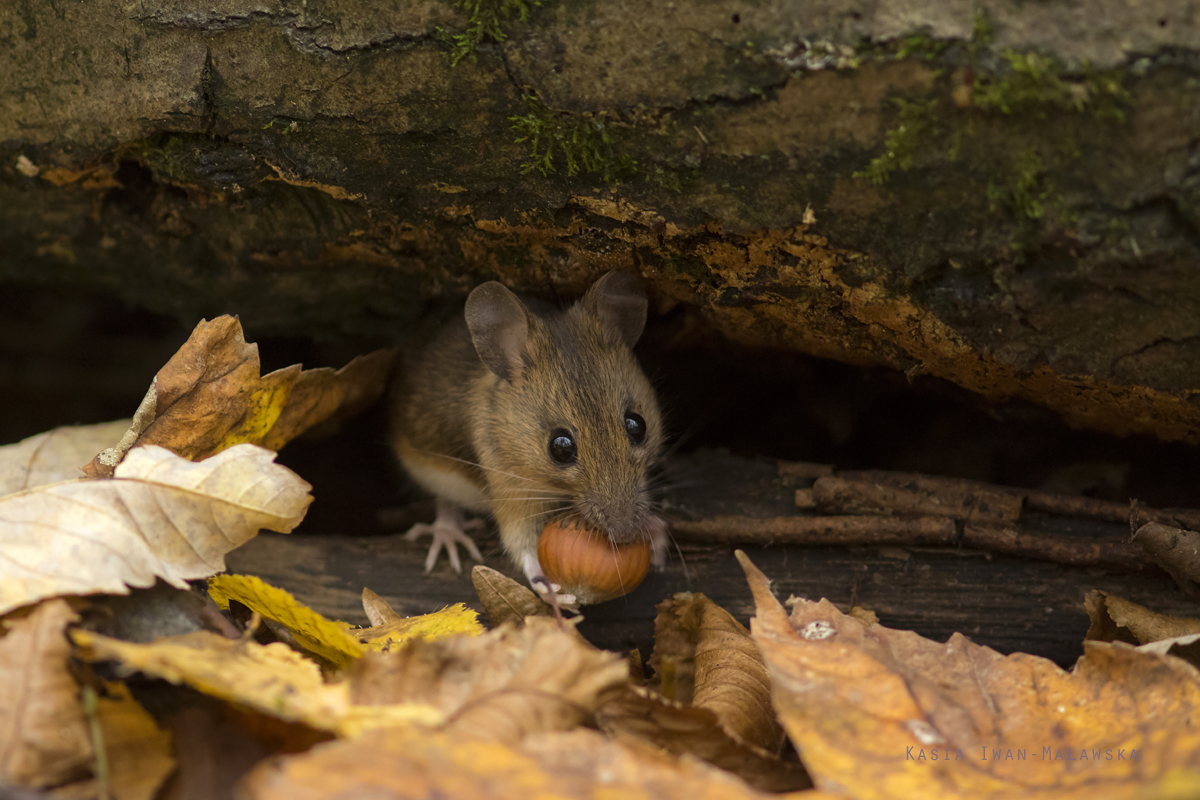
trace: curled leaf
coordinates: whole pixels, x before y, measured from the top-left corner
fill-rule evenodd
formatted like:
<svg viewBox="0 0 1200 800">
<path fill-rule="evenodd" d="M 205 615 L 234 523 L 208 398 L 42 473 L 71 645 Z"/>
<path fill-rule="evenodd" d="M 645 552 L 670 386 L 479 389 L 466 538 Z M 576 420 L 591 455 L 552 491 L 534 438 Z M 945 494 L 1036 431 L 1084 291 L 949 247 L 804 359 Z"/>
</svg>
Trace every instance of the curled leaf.
<svg viewBox="0 0 1200 800">
<path fill-rule="evenodd" d="M 85 470 L 93 477 L 108 477 L 131 445 L 160 445 L 188 459 L 199 460 L 241 443 L 259 444 L 275 451 L 304 431 L 331 418 L 337 411 L 347 415 L 370 404 L 383 393 L 394 352 L 387 349 L 356 358 L 338 371 L 326 368 L 303 371 L 298 364 L 261 376 L 257 345 L 246 343 L 237 317 L 223 316 L 210 321 L 202 320 L 182 347 L 156 375 L 132 425 L 120 444 L 96 457 Z"/>
<path fill-rule="evenodd" d="M 1143 644 L 1193 634 L 1200 634 L 1200 619 L 1176 617 L 1156 613 L 1145 607 L 1099 590 L 1093 590 L 1085 597 L 1085 605 L 1092 622 L 1085 639 L 1101 641 L 1122 641 L 1137 644 Z"/>
<path fill-rule="evenodd" d="M 228 609 L 230 600 L 236 600 L 262 616 L 280 623 L 292 633 L 298 645 L 324 659 L 335 667 L 343 669 L 367 650 L 351 632 L 349 624 L 333 622 L 299 602 L 288 592 L 265 583 L 255 576 L 239 575 L 217 575 L 208 581 L 209 595 L 223 609 Z"/>
</svg>

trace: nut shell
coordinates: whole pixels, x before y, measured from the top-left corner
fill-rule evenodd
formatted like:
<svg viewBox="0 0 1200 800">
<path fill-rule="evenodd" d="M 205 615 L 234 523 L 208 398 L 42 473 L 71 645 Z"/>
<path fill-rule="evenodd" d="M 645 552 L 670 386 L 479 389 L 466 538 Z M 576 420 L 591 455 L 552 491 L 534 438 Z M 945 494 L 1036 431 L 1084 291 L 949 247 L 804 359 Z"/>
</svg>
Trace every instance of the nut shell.
<svg viewBox="0 0 1200 800">
<path fill-rule="evenodd" d="M 616 546 L 604 533 L 590 530 L 577 520 L 553 520 L 545 526 L 538 544 L 538 558 L 546 577 L 560 586 L 562 594 L 572 594 L 580 604 L 594 604 L 625 595 L 637 587 L 647 574 L 651 558 L 649 541 L 641 540 Z"/>
</svg>

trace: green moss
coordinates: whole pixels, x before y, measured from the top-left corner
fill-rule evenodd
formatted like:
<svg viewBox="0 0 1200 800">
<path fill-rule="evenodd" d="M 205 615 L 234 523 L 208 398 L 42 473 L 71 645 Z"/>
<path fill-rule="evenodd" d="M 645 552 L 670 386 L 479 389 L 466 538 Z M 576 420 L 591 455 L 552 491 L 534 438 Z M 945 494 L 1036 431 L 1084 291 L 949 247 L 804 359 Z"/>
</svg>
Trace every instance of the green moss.
<svg viewBox="0 0 1200 800">
<path fill-rule="evenodd" d="M 923 60 L 932 60 L 941 56 L 952 46 L 953 42 L 948 40 L 937 40 L 922 32 L 908 36 L 901 40 L 899 48 L 896 54 L 896 58 L 915 58 Z"/>
<path fill-rule="evenodd" d="M 1057 59 L 1033 53 L 1020 53 L 1009 50 L 1003 54 L 1009 65 L 1008 73 L 996 76 L 982 76 L 973 84 L 972 101 L 978 109 L 1006 114 L 1029 113 L 1044 119 L 1049 110 L 1055 109 L 1072 112 L 1087 112 L 1101 118 L 1124 120 L 1126 111 L 1131 104 L 1131 97 L 1121 84 L 1119 73 L 1109 72 L 1102 73 L 1086 68 L 1079 80 L 1064 80 L 1064 69 Z"/>
<path fill-rule="evenodd" d="M 678 174 L 672 171 L 665 169 L 661 166 L 655 166 L 653 170 L 649 171 L 646 176 L 648 181 L 659 189 L 677 194 L 681 192 L 681 182 Z"/>
<path fill-rule="evenodd" d="M 990 180 L 986 190 L 990 209 L 994 214 L 1005 210 L 1018 218 L 1037 220 L 1045 216 L 1046 204 L 1056 196 L 1053 185 L 1043 183 L 1044 174 L 1042 161 L 1036 150 L 1030 148 L 1017 155 L 1013 170 L 1006 185 L 1000 186 Z"/>
<path fill-rule="evenodd" d="M 529 144 L 529 156 L 520 169 L 523 175 L 536 170 L 545 177 L 564 168 L 568 176 L 584 173 L 598 173 L 606 183 L 619 183 L 628 180 L 637 172 L 637 161 L 619 151 L 610 118 L 603 112 L 593 115 L 574 114 L 550 110 L 534 94 L 522 97 L 529 110 L 527 114 L 509 117 L 519 135 L 515 142 Z"/>
<path fill-rule="evenodd" d="M 287 136 L 296 133 L 304 132 L 307 128 L 307 123 L 299 120 L 276 117 L 263 126 L 262 130 L 276 130 L 280 135 Z"/>
<path fill-rule="evenodd" d="M 913 157 L 923 137 L 933 120 L 938 103 L 936 99 L 925 101 L 911 101 L 895 98 L 894 103 L 899 107 L 898 124 L 888 131 L 885 137 L 885 152 L 871 161 L 865 170 L 853 173 L 855 178 L 864 178 L 876 185 L 883 185 L 894 170 L 908 171 L 912 167 Z"/>
<path fill-rule="evenodd" d="M 161 134 L 141 141 L 139 149 L 144 163 L 155 173 L 177 184 L 187 184 L 195 182 L 197 138 L 208 138 L 195 134 Z"/>
<path fill-rule="evenodd" d="M 513 18 L 526 23 L 531 10 L 540 5 L 540 0 L 456 0 L 456 6 L 468 16 L 468 26 L 465 32 L 458 34 L 449 34 L 439 29 L 438 34 L 451 46 L 451 63 L 455 66 L 464 58 L 469 57 L 474 61 L 476 48 L 485 41 L 501 42 L 508 38 L 501 24 Z"/>
<path fill-rule="evenodd" d="M 977 10 L 974 22 L 970 50 L 972 58 L 976 57 L 978 53 L 989 46 L 994 39 L 994 28 L 991 20 L 986 10 L 981 8 Z"/>
</svg>

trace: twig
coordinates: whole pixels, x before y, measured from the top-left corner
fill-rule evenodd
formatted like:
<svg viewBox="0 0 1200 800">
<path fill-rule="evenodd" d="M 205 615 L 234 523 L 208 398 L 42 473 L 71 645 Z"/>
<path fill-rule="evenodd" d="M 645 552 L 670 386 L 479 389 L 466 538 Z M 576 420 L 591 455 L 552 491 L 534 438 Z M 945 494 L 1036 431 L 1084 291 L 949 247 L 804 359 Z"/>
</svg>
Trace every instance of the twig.
<svg viewBox="0 0 1200 800">
<path fill-rule="evenodd" d="M 1002 488 L 964 479 L 944 478 L 915 474 L 871 471 L 867 472 L 850 472 L 818 479 L 813 488 L 813 497 L 818 511 L 828 514 L 883 513 L 902 515 L 934 515 L 979 522 L 1014 522 L 1020 517 L 1022 505 L 1021 497 Z"/>
<path fill-rule="evenodd" d="M 964 527 L 963 544 L 969 547 L 1042 560 L 1078 567 L 1099 567 L 1126 572 L 1135 572 L 1154 568 L 1155 562 L 1138 546 L 1125 541 L 1107 540 L 1019 529 L 1014 526 L 979 524 L 968 524 Z"/>
<path fill-rule="evenodd" d="M 762 518 L 739 516 L 718 516 L 710 519 L 672 522 L 670 528 L 675 535 L 693 541 L 724 543 L 759 544 L 787 543 L 792 544 L 856 546 L 871 545 L 945 546 L 957 544 L 958 536 L 954 520 L 948 517 L 823 516 L 819 517 L 802 516 Z"/>
<path fill-rule="evenodd" d="M 109 800 L 111 796 L 110 775 L 106 749 L 103 732 L 98 715 L 98 699 L 95 690 L 90 686 L 83 686 L 82 691 L 83 708 L 89 724 L 95 758 L 95 776 L 97 784 L 97 800 Z"/>
</svg>

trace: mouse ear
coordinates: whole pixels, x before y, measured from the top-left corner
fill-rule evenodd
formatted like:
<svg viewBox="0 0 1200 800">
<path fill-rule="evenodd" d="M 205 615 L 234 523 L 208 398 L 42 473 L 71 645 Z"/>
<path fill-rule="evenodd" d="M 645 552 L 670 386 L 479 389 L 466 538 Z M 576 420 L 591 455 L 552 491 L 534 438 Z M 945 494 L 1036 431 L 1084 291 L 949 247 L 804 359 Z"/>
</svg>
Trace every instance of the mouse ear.
<svg viewBox="0 0 1200 800">
<path fill-rule="evenodd" d="M 526 308 L 515 294 L 498 282 L 493 281 L 482 284 L 472 291 L 466 302 L 465 317 L 476 351 L 484 365 L 492 372 L 503 379 L 512 382 L 521 374 L 524 364 L 521 354 L 528 336 L 529 323 Z"/>
<path fill-rule="evenodd" d="M 633 346 L 641 336 L 647 317 L 647 301 L 639 279 L 632 274 L 611 270 L 595 282 L 586 293 L 582 303 L 599 317 L 606 330 L 616 334 L 620 341 L 629 347 Z"/>
</svg>

